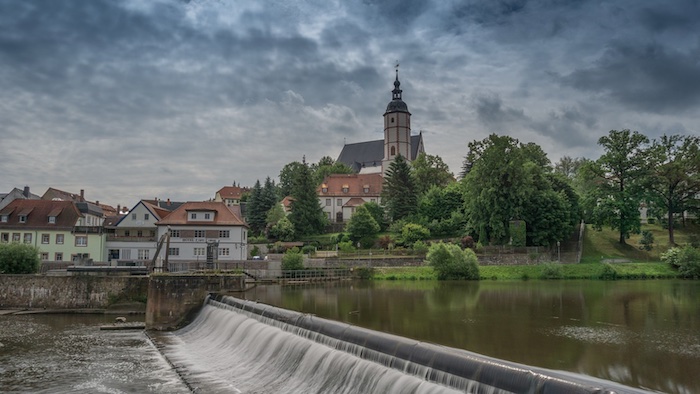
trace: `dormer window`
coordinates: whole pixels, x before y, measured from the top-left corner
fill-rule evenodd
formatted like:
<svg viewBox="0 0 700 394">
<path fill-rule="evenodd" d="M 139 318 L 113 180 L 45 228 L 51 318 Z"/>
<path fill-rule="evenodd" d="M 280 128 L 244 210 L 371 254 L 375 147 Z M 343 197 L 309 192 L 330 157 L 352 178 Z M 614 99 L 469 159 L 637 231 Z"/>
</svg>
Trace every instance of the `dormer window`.
<svg viewBox="0 0 700 394">
<path fill-rule="evenodd" d="M 211 219 L 210 218 L 210 214 L 209 213 L 205 213 L 204 215 L 204 219 L 207 220 Z"/>
<path fill-rule="evenodd" d="M 56 217 L 54 216 L 49 216 L 48 219 L 48 223 L 53 224 L 57 223 L 56 222 Z"/>
<path fill-rule="evenodd" d="M 27 219 L 27 216 L 25 215 L 20 215 L 18 219 L 19 219 L 19 223 L 26 223 Z"/>
<path fill-rule="evenodd" d="M 344 186 L 343 184 L 342 191 L 344 193 L 348 193 L 349 191 L 349 187 L 346 183 Z"/>
<path fill-rule="evenodd" d="M 328 188 L 327 184 L 322 184 L 322 193 L 326 193 L 328 192 Z"/>
<path fill-rule="evenodd" d="M 8 219 L 9 215 L 1 215 L 0 218 L 0 222 L 4 223 L 8 222 Z"/>
<path fill-rule="evenodd" d="M 365 193 L 369 193 L 369 186 L 367 185 L 366 184 L 363 188 L 363 192 Z"/>
</svg>

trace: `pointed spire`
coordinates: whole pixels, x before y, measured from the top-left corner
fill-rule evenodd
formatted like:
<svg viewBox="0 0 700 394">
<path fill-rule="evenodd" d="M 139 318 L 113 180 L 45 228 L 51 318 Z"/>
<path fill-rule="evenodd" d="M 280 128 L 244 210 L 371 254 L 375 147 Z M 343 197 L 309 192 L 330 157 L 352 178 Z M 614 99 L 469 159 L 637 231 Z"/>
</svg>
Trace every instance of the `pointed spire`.
<svg viewBox="0 0 700 394">
<path fill-rule="evenodd" d="M 394 84 L 394 89 L 392 92 L 392 99 L 395 100 L 400 100 L 402 99 L 401 94 L 402 94 L 402 90 L 400 88 L 400 82 L 398 76 L 398 71 L 399 65 L 398 60 L 395 67 L 396 77 Z"/>
</svg>

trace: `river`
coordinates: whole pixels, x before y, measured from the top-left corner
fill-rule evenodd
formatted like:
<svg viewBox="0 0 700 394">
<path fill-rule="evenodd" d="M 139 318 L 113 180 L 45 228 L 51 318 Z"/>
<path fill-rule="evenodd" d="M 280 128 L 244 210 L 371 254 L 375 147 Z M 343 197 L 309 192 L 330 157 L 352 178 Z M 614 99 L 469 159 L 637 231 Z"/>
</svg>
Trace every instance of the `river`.
<svg viewBox="0 0 700 394">
<path fill-rule="evenodd" d="M 673 393 L 700 393 L 700 285 L 699 281 L 528 281 L 506 282 L 493 281 L 448 283 L 412 281 L 346 282 L 291 286 L 259 286 L 245 293 L 245 298 L 419 340 L 459 348 L 510 361 L 593 376 L 648 390 Z M 126 393 L 130 392 L 185 393 L 190 391 L 142 331 L 100 331 L 99 326 L 112 321 L 114 316 L 68 315 L 0 315 L 0 392 L 31 392 Z M 184 347 L 177 351 L 180 357 L 188 357 Z"/>
</svg>

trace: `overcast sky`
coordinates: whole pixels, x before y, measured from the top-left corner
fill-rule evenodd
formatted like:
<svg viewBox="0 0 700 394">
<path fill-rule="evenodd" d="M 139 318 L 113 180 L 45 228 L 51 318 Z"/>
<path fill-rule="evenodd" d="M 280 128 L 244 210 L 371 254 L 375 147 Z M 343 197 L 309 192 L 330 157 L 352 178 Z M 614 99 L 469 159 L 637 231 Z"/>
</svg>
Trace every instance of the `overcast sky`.
<svg viewBox="0 0 700 394">
<path fill-rule="evenodd" d="M 390 99 L 397 59 L 403 97 L 412 115 L 413 133 L 423 130 L 426 152 L 441 157 L 457 175 L 469 143 L 496 133 L 539 144 L 554 163 L 563 155 L 596 159 L 601 152 L 596 140 L 612 129 L 633 129 L 653 138 L 665 133 L 700 135 L 700 2 L 696 0 L 612 0 L 608 1 L 528 0 L 415 1 L 399 0 L 305 1 L 162 0 L 154 1 L 74 0 L 0 0 L 0 193 L 27 185 L 38 195 L 50 187 L 77 193 L 84 188 L 87 199 L 133 207 L 140 199 L 206 200 L 232 181 L 251 187 L 257 179 L 277 178 L 282 167 L 292 161 L 316 162 L 323 156 L 337 157 L 344 144 L 383 138 L 383 113 Z"/>
</svg>

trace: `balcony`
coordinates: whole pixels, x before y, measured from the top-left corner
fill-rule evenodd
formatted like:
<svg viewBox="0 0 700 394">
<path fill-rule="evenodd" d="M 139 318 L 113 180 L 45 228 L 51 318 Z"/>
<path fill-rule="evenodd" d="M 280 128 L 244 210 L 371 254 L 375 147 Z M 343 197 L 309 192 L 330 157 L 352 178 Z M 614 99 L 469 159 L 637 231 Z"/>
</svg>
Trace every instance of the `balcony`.
<svg viewBox="0 0 700 394">
<path fill-rule="evenodd" d="M 102 234 L 103 232 L 103 227 L 99 226 L 75 226 L 72 230 L 73 235 L 74 234 Z"/>
<path fill-rule="evenodd" d="M 134 236 L 120 236 L 112 234 L 107 234 L 107 241 L 126 242 L 156 242 L 157 238 L 156 236 L 140 236 L 142 237 Z"/>
</svg>

